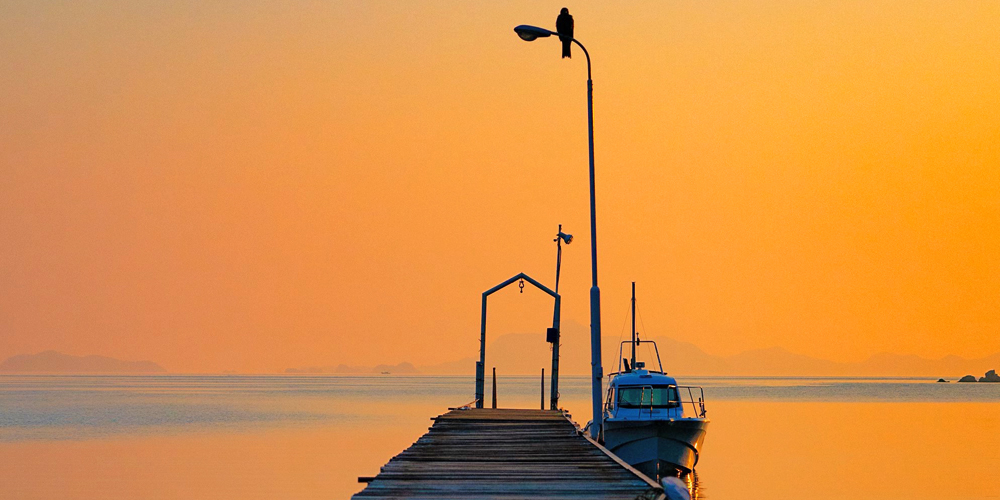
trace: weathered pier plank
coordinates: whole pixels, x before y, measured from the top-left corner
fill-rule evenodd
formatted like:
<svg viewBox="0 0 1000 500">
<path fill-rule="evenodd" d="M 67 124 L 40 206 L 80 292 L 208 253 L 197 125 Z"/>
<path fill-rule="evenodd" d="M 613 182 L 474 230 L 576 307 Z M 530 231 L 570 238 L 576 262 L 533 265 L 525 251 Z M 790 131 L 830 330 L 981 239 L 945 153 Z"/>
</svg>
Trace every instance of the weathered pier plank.
<svg viewBox="0 0 1000 500">
<path fill-rule="evenodd" d="M 433 426 L 411 446 L 391 459 L 374 478 L 365 478 L 368 486 L 352 498 L 359 500 L 382 499 L 631 499 L 637 498 L 663 499 L 662 490 L 655 482 L 633 469 L 583 434 L 562 412 L 545 410 L 482 409 L 456 409 L 435 418 Z"/>
</svg>

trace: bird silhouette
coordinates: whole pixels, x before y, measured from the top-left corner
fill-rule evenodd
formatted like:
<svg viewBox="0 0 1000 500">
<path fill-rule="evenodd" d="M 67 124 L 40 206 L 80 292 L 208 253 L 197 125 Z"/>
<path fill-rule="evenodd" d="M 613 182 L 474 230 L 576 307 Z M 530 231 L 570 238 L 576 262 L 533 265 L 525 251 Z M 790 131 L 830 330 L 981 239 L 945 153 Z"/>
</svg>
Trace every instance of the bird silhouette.
<svg viewBox="0 0 1000 500">
<path fill-rule="evenodd" d="M 556 21 L 556 30 L 562 42 L 562 58 L 571 58 L 571 46 L 574 35 L 574 23 L 573 18 L 569 13 L 568 8 L 562 8 L 560 13 Z"/>
</svg>

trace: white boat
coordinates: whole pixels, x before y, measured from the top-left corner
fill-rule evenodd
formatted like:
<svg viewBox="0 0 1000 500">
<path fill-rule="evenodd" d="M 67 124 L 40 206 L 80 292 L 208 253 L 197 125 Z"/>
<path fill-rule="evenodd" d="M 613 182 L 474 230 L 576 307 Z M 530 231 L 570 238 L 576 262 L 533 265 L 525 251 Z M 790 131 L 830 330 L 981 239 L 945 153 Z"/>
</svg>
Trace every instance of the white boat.
<svg viewBox="0 0 1000 500">
<path fill-rule="evenodd" d="M 678 385 L 674 377 L 668 376 L 663 368 L 655 341 L 639 340 L 635 325 L 635 285 L 633 281 L 632 308 L 632 339 L 621 343 L 619 354 L 619 367 L 617 372 L 611 373 L 604 411 L 603 440 L 604 446 L 635 468 L 652 478 L 659 479 L 665 476 L 692 471 L 698 462 L 709 422 L 706 416 L 704 393 L 702 387 Z M 636 359 L 636 348 L 644 344 L 652 344 L 660 371 L 647 369 L 645 363 Z M 631 345 L 631 355 L 629 360 L 622 356 L 625 344 Z"/>
</svg>

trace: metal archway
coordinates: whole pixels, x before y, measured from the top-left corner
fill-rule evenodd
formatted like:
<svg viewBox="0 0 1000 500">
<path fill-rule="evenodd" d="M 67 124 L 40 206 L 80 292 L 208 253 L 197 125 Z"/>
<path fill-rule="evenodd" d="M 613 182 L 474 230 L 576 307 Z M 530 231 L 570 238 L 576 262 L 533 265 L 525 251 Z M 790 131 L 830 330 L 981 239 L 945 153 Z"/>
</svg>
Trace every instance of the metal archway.
<svg viewBox="0 0 1000 500">
<path fill-rule="evenodd" d="M 550 386 L 551 394 L 550 399 L 551 409 L 557 409 L 558 401 L 558 354 L 560 319 L 561 299 L 559 294 L 551 290 L 529 276 L 522 272 L 492 288 L 482 293 L 481 335 L 480 344 L 480 358 L 476 365 L 476 408 L 483 408 L 485 384 L 485 360 L 486 342 L 487 300 L 490 295 L 513 283 L 523 279 L 554 298 L 553 328 L 556 333 L 553 351 L 552 371 L 551 375 L 552 379 Z"/>
</svg>

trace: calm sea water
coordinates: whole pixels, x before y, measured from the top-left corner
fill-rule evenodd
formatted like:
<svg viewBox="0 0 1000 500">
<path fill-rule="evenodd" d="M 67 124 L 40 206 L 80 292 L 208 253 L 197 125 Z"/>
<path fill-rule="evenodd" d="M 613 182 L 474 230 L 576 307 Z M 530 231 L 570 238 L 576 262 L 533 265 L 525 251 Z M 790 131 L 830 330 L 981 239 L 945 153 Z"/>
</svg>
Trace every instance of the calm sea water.
<svg viewBox="0 0 1000 500">
<path fill-rule="evenodd" d="M 377 474 L 380 465 L 413 442 L 430 424 L 430 418 L 472 399 L 473 385 L 470 377 L 212 376 L 0 376 L 0 499 L 95 498 L 344 498 L 361 489 L 356 477 Z M 688 478 L 699 497 L 717 499 L 834 498 L 965 499 L 1000 498 L 1000 384 L 939 384 L 921 379 L 745 378 L 681 378 L 683 384 L 705 386 L 711 423 L 697 477 Z M 539 407 L 539 385 L 537 377 L 505 377 L 497 383 L 500 407 Z M 590 414 L 588 379 L 566 376 L 562 382 L 562 404 L 583 424 Z"/>
</svg>

